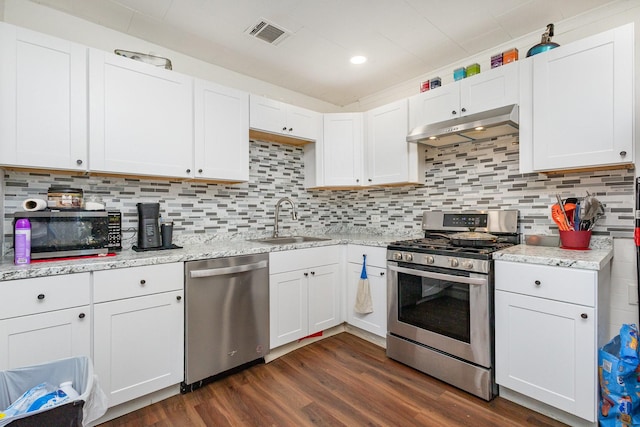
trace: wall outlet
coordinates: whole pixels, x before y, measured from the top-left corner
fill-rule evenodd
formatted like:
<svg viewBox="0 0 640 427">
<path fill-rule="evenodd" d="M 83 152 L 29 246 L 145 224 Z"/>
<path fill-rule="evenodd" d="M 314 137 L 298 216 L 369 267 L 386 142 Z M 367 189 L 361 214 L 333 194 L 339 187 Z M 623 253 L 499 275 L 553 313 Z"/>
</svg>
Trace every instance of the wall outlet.
<svg viewBox="0 0 640 427">
<path fill-rule="evenodd" d="M 371 222 L 374 223 L 380 223 L 381 219 L 380 215 L 371 215 Z"/>
<path fill-rule="evenodd" d="M 634 284 L 629 284 L 628 287 L 628 301 L 630 305 L 638 305 L 638 289 L 636 285 Z"/>
</svg>

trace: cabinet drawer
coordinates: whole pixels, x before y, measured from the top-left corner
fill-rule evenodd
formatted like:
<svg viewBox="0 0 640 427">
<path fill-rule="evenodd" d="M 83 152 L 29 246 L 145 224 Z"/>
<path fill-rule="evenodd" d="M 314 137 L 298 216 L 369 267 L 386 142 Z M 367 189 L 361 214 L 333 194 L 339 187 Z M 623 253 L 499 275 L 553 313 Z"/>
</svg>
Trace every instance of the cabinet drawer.
<svg viewBox="0 0 640 427">
<path fill-rule="evenodd" d="M 0 319 L 46 312 L 90 304 L 90 286 L 89 273 L 74 274 L 17 280 L 7 281 L 0 284 L 0 294 L 5 302 L 0 313 Z"/>
<path fill-rule="evenodd" d="M 329 246 L 274 252 L 269 253 L 270 270 L 270 274 L 275 274 L 289 271 L 305 269 L 319 266 L 339 263 L 343 256 L 342 245 L 334 245 Z"/>
<path fill-rule="evenodd" d="M 184 279 L 184 263 L 172 263 L 147 266 L 133 267 L 104 271 L 94 272 L 94 302 L 96 303 L 169 291 L 183 289 Z"/>
<path fill-rule="evenodd" d="M 511 292 L 588 306 L 595 306 L 597 287 L 597 271 L 539 265 L 535 265 L 502 261 L 495 261 L 495 279 L 496 289 Z"/>
<path fill-rule="evenodd" d="M 367 255 L 366 262 L 368 266 L 384 268 L 386 269 L 386 247 L 377 247 L 358 245 L 348 245 L 347 252 L 347 262 L 352 263 L 357 263 L 362 264 L 363 259 L 363 255 Z"/>
</svg>

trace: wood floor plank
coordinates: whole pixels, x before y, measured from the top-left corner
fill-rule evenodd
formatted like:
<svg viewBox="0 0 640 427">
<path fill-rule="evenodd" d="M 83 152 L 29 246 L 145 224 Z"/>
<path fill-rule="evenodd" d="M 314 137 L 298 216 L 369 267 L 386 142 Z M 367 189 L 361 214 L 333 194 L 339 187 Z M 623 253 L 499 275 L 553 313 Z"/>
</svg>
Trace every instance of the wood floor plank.
<svg viewBox="0 0 640 427">
<path fill-rule="evenodd" d="M 342 333 L 306 346 L 264 365 L 257 365 L 219 380 L 193 392 L 176 396 L 103 424 L 103 427 L 151 427 L 178 426 L 182 427 L 293 426 L 311 426 L 344 427 L 359 426 L 402 427 L 406 426 L 471 427 L 559 427 L 563 424 L 498 397 L 489 403 L 386 357 L 384 349 L 348 333 Z"/>
</svg>

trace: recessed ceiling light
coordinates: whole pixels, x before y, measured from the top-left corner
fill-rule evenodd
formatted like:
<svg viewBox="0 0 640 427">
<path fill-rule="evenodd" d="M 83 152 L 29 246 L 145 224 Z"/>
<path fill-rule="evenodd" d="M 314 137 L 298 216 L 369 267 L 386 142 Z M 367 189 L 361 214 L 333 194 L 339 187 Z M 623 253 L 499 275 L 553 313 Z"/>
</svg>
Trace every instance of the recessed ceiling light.
<svg viewBox="0 0 640 427">
<path fill-rule="evenodd" d="M 478 131 L 483 131 L 485 128 L 482 126 L 478 126 L 480 127 L 476 127 L 475 130 Z"/>
<path fill-rule="evenodd" d="M 353 56 L 350 60 L 351 63 L 357 65 L 365 63 L 367 60 L 368 59 L 364 56 L 358 55 L 357 56 Z"/>
</svg>

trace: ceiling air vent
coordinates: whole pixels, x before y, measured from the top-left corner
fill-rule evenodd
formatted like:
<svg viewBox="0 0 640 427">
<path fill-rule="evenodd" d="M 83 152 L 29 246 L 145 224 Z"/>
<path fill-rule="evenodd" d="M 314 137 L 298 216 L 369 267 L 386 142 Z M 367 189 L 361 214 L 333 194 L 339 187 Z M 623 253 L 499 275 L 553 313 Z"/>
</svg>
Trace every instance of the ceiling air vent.
<svg viewBox="0 0 640 427">
<path fill-rule="evenodd" d="M 252 36 L 267 42 L 274 45 L 278 45 L 280 43 L 289 36 L 290 33 L 286 30 L 280 28 L 264 19 L 261 19 L 256 25 L 247 30 L 247 33 Z"/>
</svg>

